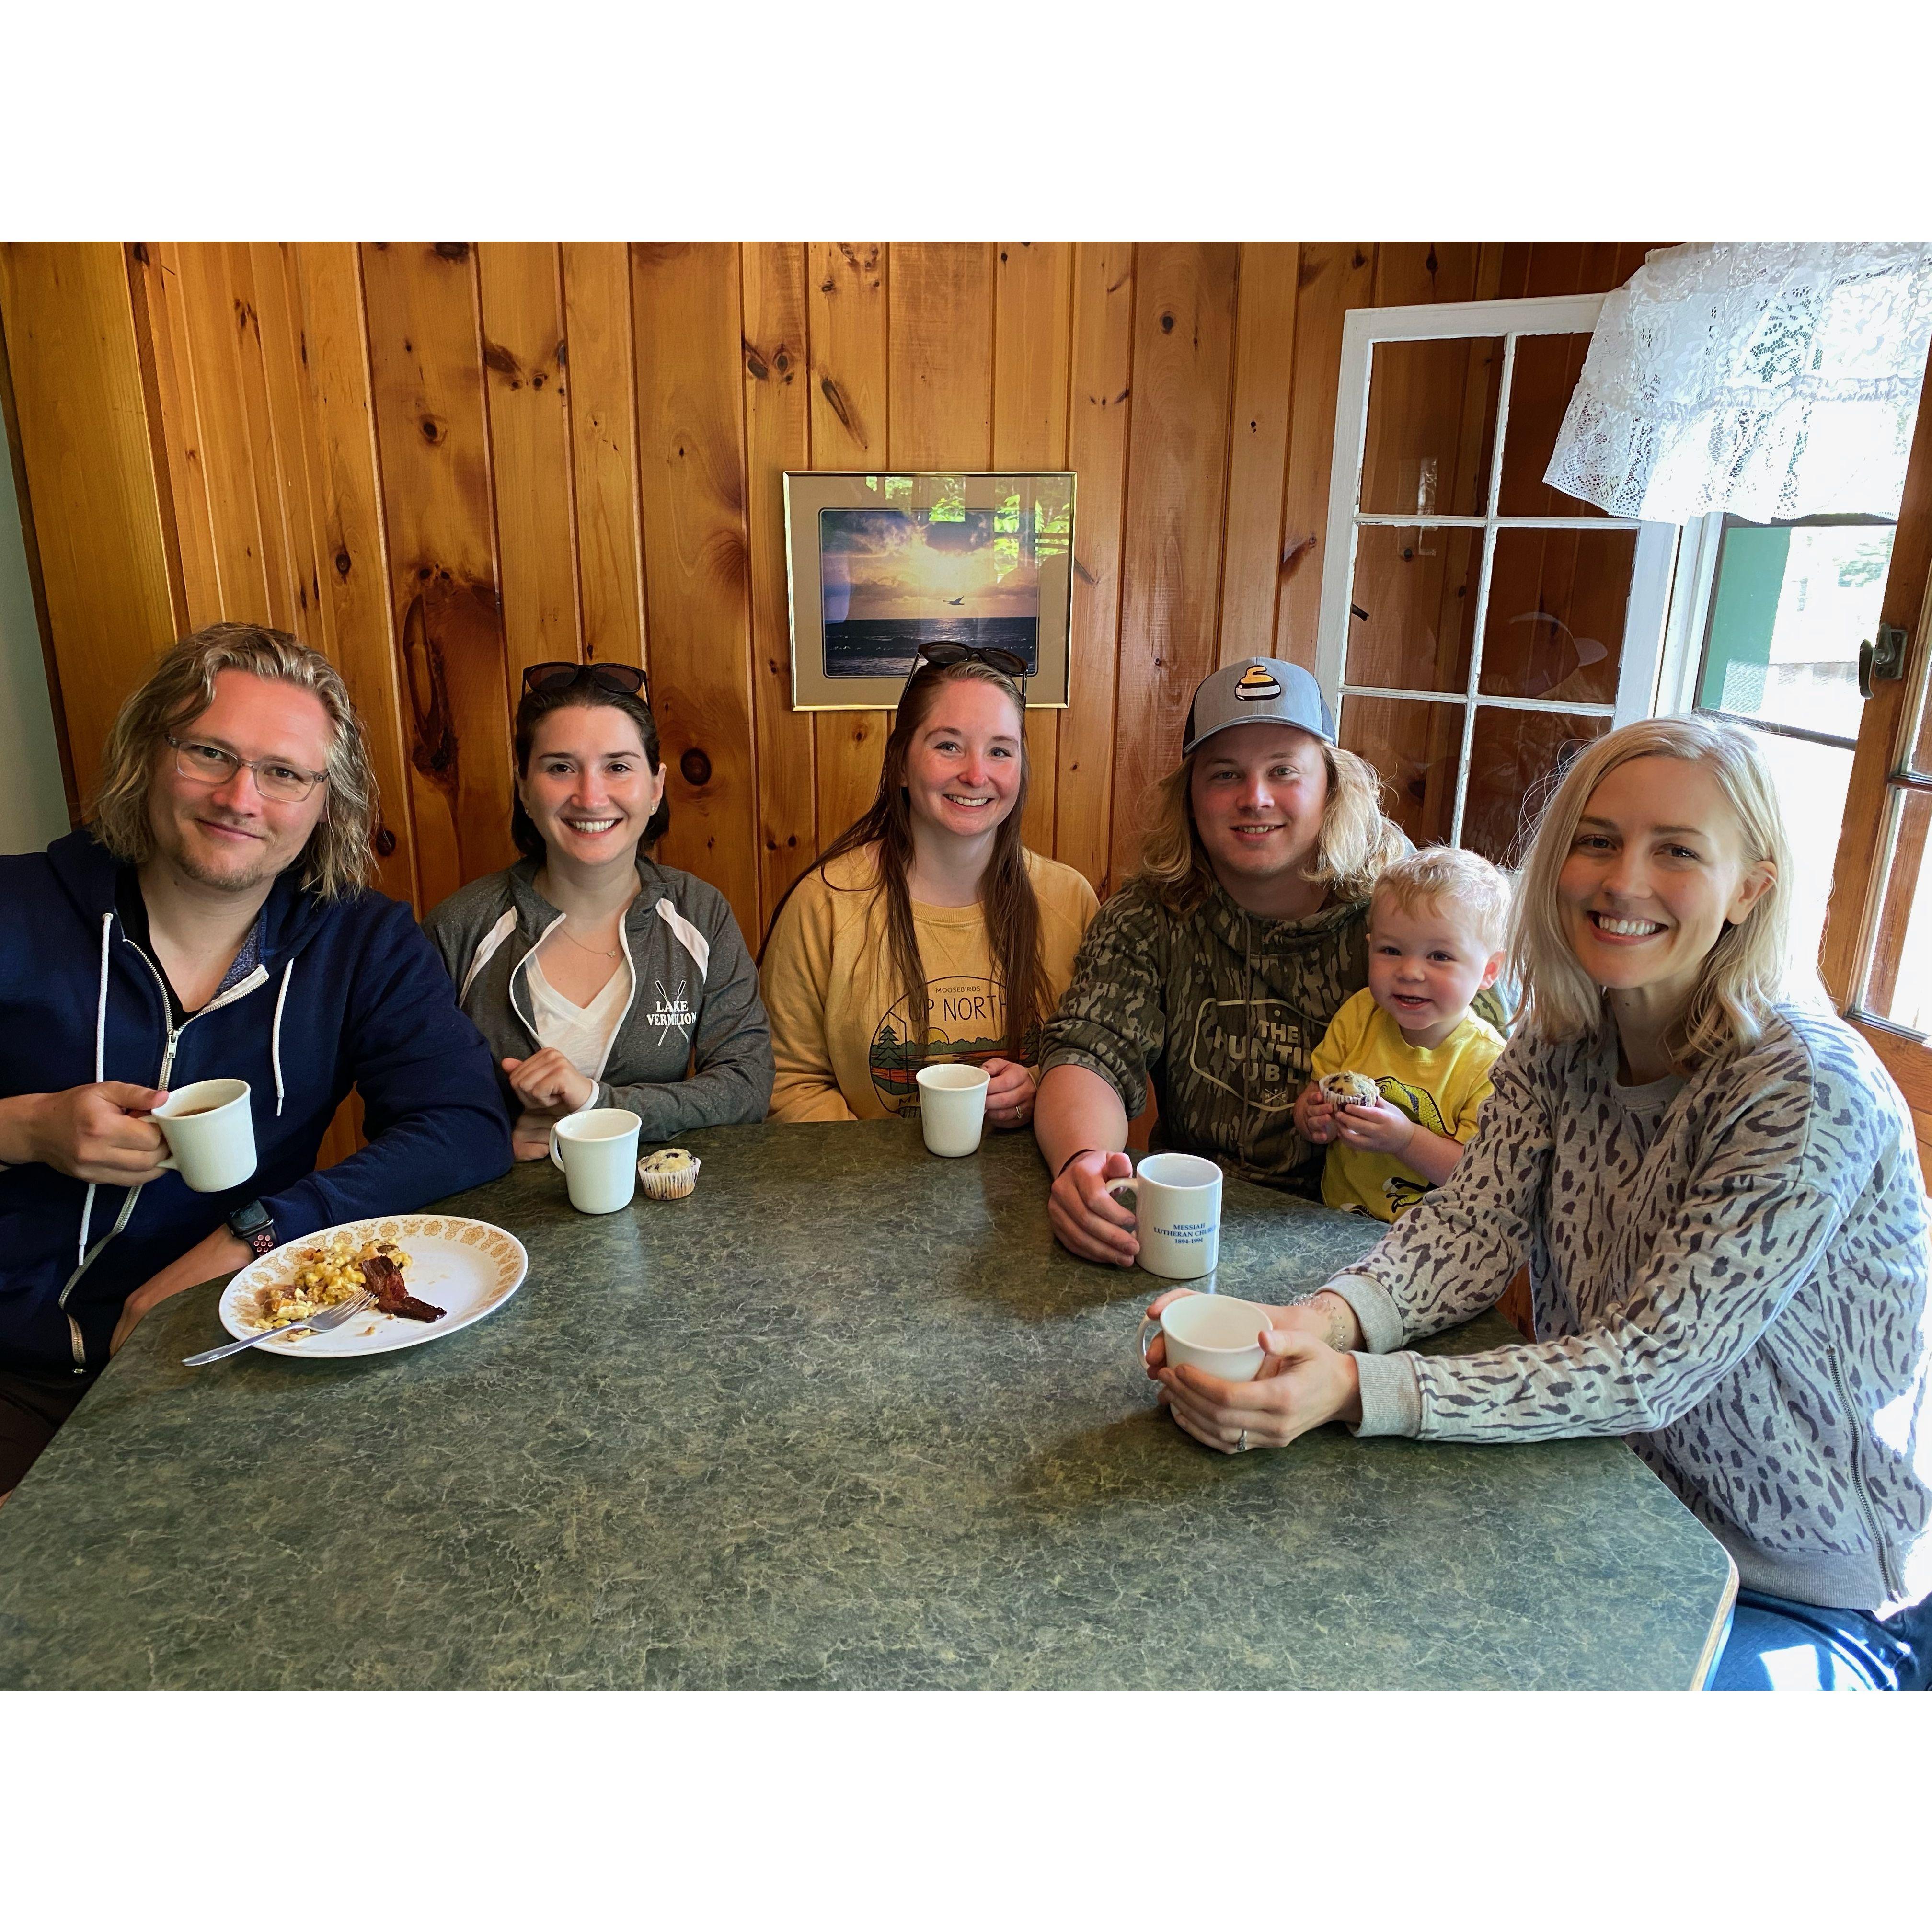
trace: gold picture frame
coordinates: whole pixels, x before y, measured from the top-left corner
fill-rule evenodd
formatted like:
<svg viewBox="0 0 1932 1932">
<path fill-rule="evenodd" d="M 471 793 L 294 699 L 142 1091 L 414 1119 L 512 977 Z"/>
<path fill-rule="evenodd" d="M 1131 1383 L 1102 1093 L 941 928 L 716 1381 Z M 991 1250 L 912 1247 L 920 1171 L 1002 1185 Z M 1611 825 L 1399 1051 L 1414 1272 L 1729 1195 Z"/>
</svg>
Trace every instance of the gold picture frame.
<svg viewBox="0 0 1932 1932">
<path fill-rule="evenodd" d="M 1072 472 L 784 472 L 786 550 L 794 710 L 895 708 L 922 642 L 951 641 L 1011 650 L 1030 664 L 1024 692 L 1028 708 L 1064 708 L 1069 702 L 1076 475 Z"/>
</svg>

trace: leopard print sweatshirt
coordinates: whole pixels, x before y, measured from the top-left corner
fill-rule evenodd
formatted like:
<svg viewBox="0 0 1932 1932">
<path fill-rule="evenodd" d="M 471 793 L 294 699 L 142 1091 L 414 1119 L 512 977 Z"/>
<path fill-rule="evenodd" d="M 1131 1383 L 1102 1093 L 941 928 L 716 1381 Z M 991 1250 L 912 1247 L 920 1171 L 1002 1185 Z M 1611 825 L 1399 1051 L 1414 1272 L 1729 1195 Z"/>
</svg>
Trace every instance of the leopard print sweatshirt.
<svg viewBox="0 0 1932 1932">
<path fill-rule="evenodd" d="M 1359 1356 L 1364 1433 L 1493 1442 L 1620 1434 L 1730 1551 L 1745 1586 L 1806 1602 L 1889 1613 L 1932 1592 L 1932 1426 L 1928 1426 L 1928 1210 L 1909 1112 L 1869 1047 L 1832 1015 L 1790 1004 L 1777 1008 L 1755 1049 L 1680 1080 L 1619 1088 L 1613 1029 L 1598 1041 L 1514 1042 L 1497 1063 L 1478 1134 L 1449 1182 L 1405 1214 L 1366 1259 L 1328 1284 L 1354 1307 L 1370 1351 Z M 1522 1262 L 1528 1262 L 1538 1341 L 1470 1357 L 1390 1353 L 1492 1306 Z"/>
</svg>

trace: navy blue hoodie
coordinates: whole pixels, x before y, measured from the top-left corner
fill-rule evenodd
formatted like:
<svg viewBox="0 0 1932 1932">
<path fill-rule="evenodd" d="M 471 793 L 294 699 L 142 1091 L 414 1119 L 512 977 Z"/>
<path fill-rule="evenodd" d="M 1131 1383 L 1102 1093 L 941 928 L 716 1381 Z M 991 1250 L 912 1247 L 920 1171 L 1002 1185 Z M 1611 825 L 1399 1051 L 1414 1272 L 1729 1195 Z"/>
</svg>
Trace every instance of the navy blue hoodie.
<svg viewBox="0 0 1932 1932">
<path fill-rule="evenodd" d="M 262 910 L 260 966 L 170 1034 L 169 1004 L 155 968 L 125 932 L 115 905 L 118 862 L 83 829 L 58 841 L 44 854 L 0 857 L 0 1094 L 56 1091 L 102 1079 L 173 1088 L 214 1076 L 249 1082 L 259 1167 L 252 1179 L 224 1195 L 195 1194 L 175 1172 L 135 1190 L 83 1184 L 39 1162 L 0 1169 L 0 1368 L 98 1370 L 126 1298 L 254 1198 L 262 1199 L 285 1242 L 347 1220 L 409 1210 L 502 1174 L 512 1163 L 507 1125 L 485 1042 L 454 1004 L 447 973 L 405 905 L 368 891 L 326 902 L 297 887 L 296 867 L 278 878 Z M 370 1145 L 325 1172 L 314 1170 L 320 1142 L 352 1084 L 361 1090 Z"/>
</svg>

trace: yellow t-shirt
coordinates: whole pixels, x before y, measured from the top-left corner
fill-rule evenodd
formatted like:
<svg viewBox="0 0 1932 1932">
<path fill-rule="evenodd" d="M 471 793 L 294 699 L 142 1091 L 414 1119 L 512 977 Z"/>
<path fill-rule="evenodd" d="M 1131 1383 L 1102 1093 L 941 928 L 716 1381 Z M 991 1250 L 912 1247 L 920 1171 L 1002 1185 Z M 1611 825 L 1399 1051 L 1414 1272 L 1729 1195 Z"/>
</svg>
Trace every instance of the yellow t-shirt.
<svg viewBox="0 0 1932 1932">
<path fill-rule="evenodd" d="M 1491 1094 L 1490 1069 L 1506 1043 L 1498 1030 L 1472 1012 L 1442 1045 L 1430 1050 L 1412 1046 L 1366 988 L 1342 1005 L 1311 1058 L 1315 1077 L 1348 1070 L 1374 1079 L 1384 1100 L 1426 1129 L 1467 1145 L 1475 1133 L 1479 1109 Z M 1351 1147 L 1338 1139 L 1328 1147 L 1323 1177 L 1323 1198 L 1330 1207 L 1358 1210 L 1388 1222 L 1426 1193 L 1430 1184 L 1391 1155 Z"/>
<path fill-rule="evenodd" d="M 770 1021 L 776 1075 L 769 1119 L 791 1121 L 917 1116 L 916 1068 L 920 1064 L 1007 1057 L 1004 989 L 996 979 L 982 908 L 913 906 L 929 1004 L 927 1051 L 922 1060 L 906 1051 L 907 1000 L 893 974 L 884 902 L 874 888 L 874 862 L 870 850 L 850 854 L 802 879 L 783 909 L 767 945 L 760 992 Z M 1024 858 L 1040 908 L 1042 960 L 1052 997 L 1056 1002 L 1068 984 L 1081 938 L 1099 903 L 1090 885 L 1078 872 L 1028 850 Z M 1037 1064 L 1038 1028 L 1033 1030 L 1019 1058 Z"/>
</svg>

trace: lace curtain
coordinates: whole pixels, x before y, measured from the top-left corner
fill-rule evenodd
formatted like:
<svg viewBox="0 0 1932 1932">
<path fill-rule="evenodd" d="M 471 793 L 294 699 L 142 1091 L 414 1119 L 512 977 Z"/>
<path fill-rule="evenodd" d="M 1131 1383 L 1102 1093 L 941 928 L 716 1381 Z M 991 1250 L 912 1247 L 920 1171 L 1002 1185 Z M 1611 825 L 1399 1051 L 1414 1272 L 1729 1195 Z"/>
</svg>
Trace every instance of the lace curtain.
<svg viewBox="0 0 1932 1932">
<path fill-rule="evenodd" d="M 1607 297 L 1545 477 L 1549 484 L 1618 516 L 1679 524 L 1719 509 L 1760 523 L 1823 513 L 1897 514 L 1932 326 L 1932 246 L 1924 243 L 1700 243 L 1653 252 L 1628 284 Z"/>
</svg>

